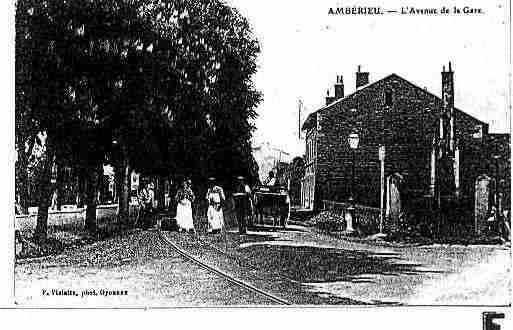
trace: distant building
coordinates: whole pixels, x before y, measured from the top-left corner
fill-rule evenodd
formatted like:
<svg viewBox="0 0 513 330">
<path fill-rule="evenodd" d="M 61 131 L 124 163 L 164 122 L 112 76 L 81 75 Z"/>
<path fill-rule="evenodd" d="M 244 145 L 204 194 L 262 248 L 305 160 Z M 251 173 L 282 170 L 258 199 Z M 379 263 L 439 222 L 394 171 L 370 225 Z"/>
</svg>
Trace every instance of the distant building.
<svg viewBox="0 0 513 330">
<path fill-rule="evenodd" d="M 259 167 L 259 173 L 260 181 L 263 182 L 267 179 L 269 172 L 272 171 L 276 172 L 279 167 L 284 165 L 278 165 L 281 163 L 288 163 L 292 160 L 289 153 L 274 146 L 268 142 L 265 142 L 258 144 L 252 148 L 254 158 L 257 163 Z"/>
<path fill-rule="evenodd" d="M 491 155 L 490 142 L 499 140 L 509 149 L 509 134 L 498 137 L 488 132 L 488 124 L 454 107 L 454 90 L 453 71 L 449 62 L 448 70 L 442 69 L 442 98 L 437 96 L 397 75 L 393 74 L 369 84 L 369 72 L 356 71 L 356 92 L 346 96 L 342 77 L 337 77 L 334 96 L 327 96 L 325 106 L 309 115 L 302 127 L 306 134 L 305 174 L 302 180 L 301 203 L 303 208 L 311 209 L 320 207 L 323 199 L 329 200 L 346 201 L 350 192 L 352 169 L 352 151 L 349 147 L 347 139 L 350 133 L 358 133 L 359 145 L 355 152 L 356 159 L 354 192 L 357 203 L 372 206 L 380 206 L 380 171 L 378 155 L 379 145 L 385 146 L 385 177 L 397 172 L 403 179 L 403 187 L 409 196 L 420 196 L 453 195 L 457 198 L 472 198 L 475 179 L 482 173 L 493 174 L 490 161 Z M 509 175 L 509 155 L 501 172 Z M 509 192 L 509 178 L 506 187 Z"/>
</svg>

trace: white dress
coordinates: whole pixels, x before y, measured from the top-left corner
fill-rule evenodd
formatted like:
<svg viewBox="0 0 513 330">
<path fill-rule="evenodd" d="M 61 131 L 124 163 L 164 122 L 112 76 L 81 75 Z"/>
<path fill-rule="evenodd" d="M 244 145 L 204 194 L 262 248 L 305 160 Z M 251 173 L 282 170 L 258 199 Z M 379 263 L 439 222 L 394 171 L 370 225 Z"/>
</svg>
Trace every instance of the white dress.
<svg viewBox="0 0 513 330">
<path fill-rule="evenodd" d="M 224 193 L 220 187 L 216 187 L 213 189 L 209 189 L 207 195 L 207 199 L 209 202 L 209 206 L 207 212 L 207 217 L 209 225 L 209 231 L 214 230 L 221 230 L 223 226 L 224 221 L 223 212 L 222 208 L 220 204 L 224 197 Z"/>
<path fill-rule="evenodd" d="M 179 228 L 187 230 L 194 229 L 194 225 L 193 220 L 191 203 L 189 199 L 185 198 L 182 199 L 182 200 L 178 202 L 177 206 L 176 217 L 176 221 Z"/>
</svg>

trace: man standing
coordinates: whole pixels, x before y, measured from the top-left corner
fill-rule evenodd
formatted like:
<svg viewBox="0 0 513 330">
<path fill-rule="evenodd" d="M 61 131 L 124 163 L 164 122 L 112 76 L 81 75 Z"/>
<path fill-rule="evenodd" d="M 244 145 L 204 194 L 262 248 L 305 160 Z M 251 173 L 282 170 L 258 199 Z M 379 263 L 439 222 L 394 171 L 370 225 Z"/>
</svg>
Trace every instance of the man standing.
<svg viewBox="0 0 513 330">
<path fill-rule="evenodd" d="M 268 177 L 266 181 L 265 180 L 265 185 L 270 187 L 274 187 L 276 184 L 276 179 L 273 171 L 270 171 L 268 175 Z"/>
<path fill-rule="evenodd" d="M 235 211 L 239 229 L 239 234 L 246 234 L 246 218 L 250 212 L 251 200 L 251 191 L 248 185 L 244 181 L 244 177 L 240 176 L 237 179 L 237 184 L 235 190 L 233 194 Z"/>
<path fill-rule="evenodd" d="M 154 186 L 153 182 L 150 182 L 147 187 L 149 201 L 147 202 L 151 204 L 151 209 L 153 210 L 157 208 L 157 206 L 155 198 Z"/>
<path fill-rule="evenodd" d="M 141 210 L 140 216 L 139 218 L 141 228 L 147 228 L 152 224 L 150 224 L 153 207 L 153 200 L 151 195 L 150 190 L 146 183 L 141 191 L 140 190 L 139 198 Z"/>
</svg>

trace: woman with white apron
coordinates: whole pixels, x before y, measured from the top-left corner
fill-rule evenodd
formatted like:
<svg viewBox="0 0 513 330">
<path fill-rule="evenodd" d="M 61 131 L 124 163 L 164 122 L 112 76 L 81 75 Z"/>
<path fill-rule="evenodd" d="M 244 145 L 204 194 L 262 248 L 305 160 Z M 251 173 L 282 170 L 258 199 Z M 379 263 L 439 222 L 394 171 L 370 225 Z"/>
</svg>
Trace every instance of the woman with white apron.
<svg viewBox="0 0 513 330">
<path fill-rule="evenodd" d="M 190 181 L 184 181 L 181 188 L 178 191 L 175 198 L 176 198 L 177 203 L 176 220 L 179 231 L 191 231 L 195 232 L 192 213 L 192 203 L 195 199 L 194 193 L 192 192 L 191 185 Z"/>
<path fill-rule="evenodd" d="M 224 224 L 224 219 L 223 215 L 222 204 L 225 199 L 224 190 L 219 186 L 215 185 L 215 178 L 209 178 L 210 183 L 210 187 L 207 192 L 206 197 L 208 204 L 207 216 L 208 222 L 208 233 L 221 231 Z"/>
</svg>

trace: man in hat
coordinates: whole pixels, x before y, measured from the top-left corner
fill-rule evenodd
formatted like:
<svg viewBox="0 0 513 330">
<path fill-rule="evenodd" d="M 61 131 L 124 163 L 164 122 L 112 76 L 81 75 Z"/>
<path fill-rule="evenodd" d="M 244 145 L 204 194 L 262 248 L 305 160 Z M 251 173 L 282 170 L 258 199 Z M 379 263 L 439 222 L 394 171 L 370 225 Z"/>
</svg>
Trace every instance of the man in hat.
<svg viewBox="0 0 513 330">
<path fill-rule="evenodd" d="M 153 209 L 153 201 L 151 193 L 150 194 L 149 184 L 145 182 L 142 185 L 143 188 L 140 190 L 138 198 L 140 207 L 139 216 L 137 220 L 137 225 L 143 228 L 146 228 L 150 226 Z"/>
<path fill-rule="evenodd" d="M 251 191 L 248 185 L 245 184 L 244 177 L 240 176 L 237 179 L 237 184 L 235 190 L 233 194 L 235 211 L 238 224 L 239 228 L 239 234 L 246 234 L 246 218 L 249 213 L 251 209 Z"/>
</svg>

